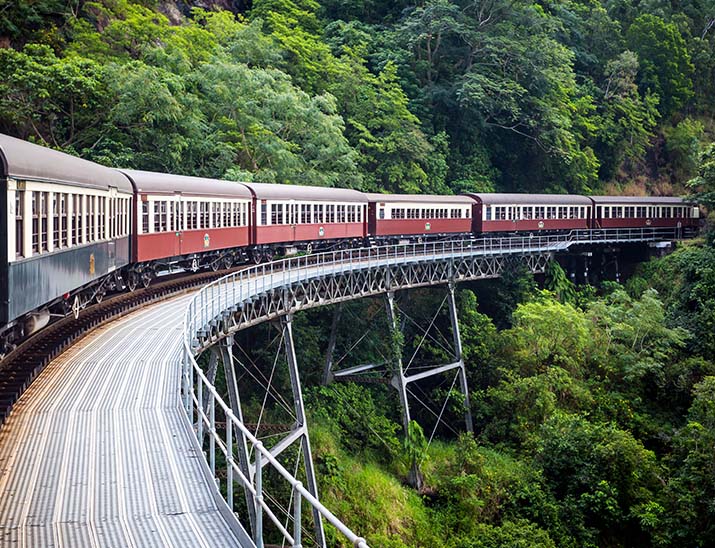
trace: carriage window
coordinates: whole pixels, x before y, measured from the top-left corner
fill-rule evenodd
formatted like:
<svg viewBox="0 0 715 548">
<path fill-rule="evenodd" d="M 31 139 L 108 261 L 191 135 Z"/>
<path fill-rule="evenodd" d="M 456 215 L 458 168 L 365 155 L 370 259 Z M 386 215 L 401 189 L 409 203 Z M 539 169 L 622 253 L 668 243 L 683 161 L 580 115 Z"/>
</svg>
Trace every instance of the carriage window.
<svg viewBox="0 0 715 548">
<path fill-rule="evenodd" d="M 271 224 L 274 225 L 282 224 L 282 204 L 271 204 Z"/>
<path fill-rule="evenodd" d="M 64 247 L 68 245 L 68 234 L 67 227 L 68 229 L 67 216 L 67 209 L 68 195 L 63 193 L 59 195 L 59 226 L 60 230 L 59 237 L 59 247 Z"/>
<path fill-rule="evenodd" d="M 210 208 L 210 212 L 211 226 L 215 228 L 220 228 L 220 204 L 213 202 L 209 203 Z"/>
<path fill-rule="evenodd" d="M 15 249 L 17 257 L 23 257 L 23 215 L 25 195 L 25 191 L 20 190 L 16 190 L 15 195 L 15 226 L 16 230 Z"/>
<path fill-rule="evenodd" d="M 72 197 L 73 204 L 72 219 L 72 245 L 78 244 L 80 239 L 80 217 L 82 213 L 81 208 L 81 196 L 74 194 Z"/>
<path fill-rule="evenodd" d="M 83 221 L 85 237 L 83 241 L 88 242 L 92 241 L 92 233 L 90 232 L 90 228 L 92 224 L 91 211 L 91 204 L 92 196 L 87 195 L 85 199 L 85 210 L 84 221 Z"/>
<path fill-rule="evenodd" d="M 265 226 L 267 223 L 267 204 L 264 202 L 261 203 L 260 212 L 260 224 Z"/>
<path fill-rule="evenodd" d="M 188 219 L 189 229 L 194 230 L 198 228 L 198 202 L 192 201 L 187 203 Z"/>
<path fill-rule="evenodd" d="M 62 229 L 60 218 L 60 199 L 59 195 L 55 193 L 52 197 L 52 244 L 56 249 L 60 247 L 60 232 Z"/>
<path fill-rule="evenodd" d="M 231 203 L 226 202 L 221 204 L 222 212 L 221 219 L 221 223 L 223 227 L 231 227 L 231 217 L 230 213 L 231 209 Z"/>
<path fill-rule="evenodd" d="M 305 204 L 301 204 L 300 209 L 300 223 L 306 224 L 310 222 L 309 213 L 309 205 Z"/>
<path fill-rule="evenodd" d="M 48 225 L 49 203 L 49 192 L 42 192 L 40 195 L 40 205 L 41 227 L 41 234 L 40 247 L 41 251 L 48 251 Z"/>
<path fill-rule="evenodd" d="M 314 212 L 314 219 L 316 223 L 323 223 L 324 221 L 324 207 L 326 207 L 322 204 L 317 204 L 319 205 L 315 205 Z"/>
<path fill-rule="evenodd" d="M 33 254 L 39 252 L 39 240 L 40 236 L 39 233 L 40 227 L 39 222 L 40 201 L 39 192 L 32 192 L 32 248 Z"/>
<path fill-rule="evenodd" d="M 154 232 L 161 232 L 161 220 L 160 201 L 153 201 L 154 213 Z"/>
<path fill-rule="evenodd" d="M 624 208 L 625 210 L 625 218 L 633 218 L 635 215 L 634 211 L 634 207 L 630 206 L 628 206 Z"/>
<path fill-rule="evenodd" d="M 670 207 L 666 207 L 662 209 L 664 210 L 663 216 L 668 218 L 672 217 L 672 208 Z"/>
<path fill-rule="evenodd" d="M 88 241 L 91 242 L 96 240 L 95 233 L 95 225 L 96 227 L 95 218 L 96 205 L 95 203 L 96 197 L 91 195 L 87 197 L 87 209 L 88 227 L 87 231 Z"/>
</svg>

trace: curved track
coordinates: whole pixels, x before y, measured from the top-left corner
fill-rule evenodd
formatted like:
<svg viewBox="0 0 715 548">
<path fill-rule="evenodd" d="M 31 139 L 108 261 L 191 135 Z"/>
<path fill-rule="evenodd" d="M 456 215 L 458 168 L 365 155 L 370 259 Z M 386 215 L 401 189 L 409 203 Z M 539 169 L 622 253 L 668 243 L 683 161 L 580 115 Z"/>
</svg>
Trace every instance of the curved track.
<svg viewBox="0 0 715 548">
<path fill-rule="evenodd" d="M 247 537 L 218 495 L 179 401 L 179 355 L 181 347 L 183 315 L 189 298 L 184 295 L 135 312 L 98 328 L 49 364 L 22 396 L 0 431 L 0 546 L 250 546 Z"/>
</svg>

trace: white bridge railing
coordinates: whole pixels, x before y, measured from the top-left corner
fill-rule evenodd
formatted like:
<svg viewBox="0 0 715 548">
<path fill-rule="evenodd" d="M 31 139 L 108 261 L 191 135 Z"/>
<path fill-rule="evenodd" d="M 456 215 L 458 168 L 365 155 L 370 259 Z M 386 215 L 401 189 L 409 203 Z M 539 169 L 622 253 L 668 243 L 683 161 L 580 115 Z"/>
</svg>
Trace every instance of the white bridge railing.
<svg viewBox="0 0 715 548">
<path fill-rule="evenodd" d="M 182 371 L 182 400 L 190 421 L 194 424 L 199 445 L 203 445 L 204 436 L 208 434 L 208 465 L 216 478 L 216 450 L 222 454 L 226 463 L 226 502 L 233 511 L 234 483 L 238 483 L 252 494 L 256 504 L 253 540 L 259 548 L 263 547 L 263 516 L 267 517 L 292 547 L 301 546 L 301 516 L 303 500 L 315 509 L 357 548 L 368 548 L 366 541 L 353 532 L 315 497 L 276 459 L 238 418 L 205 375 L 197 363 L 194 354 L 202 350 L 196 342 L 203 333 L 241 305 L 259 295 L 315 276 L 330 276 L 341 272 L 416 261 L 441 261 L 479 255 L 488 256 L 528 254 L 560 251 L 575 245 L 601 244 L 674 240 L 680 237 L 679 229 L 663 228 L 581 230 L 557 235 L 533 235 L 478 238 L 341 250 L 289 258 L 255 266 L 230 274 L 205 286 L 192 299 L 187 309 L 184 324 Z M 291 487 L 293 495 L 293 530 L 289 531 L 264 499 L 262 485 L 263 460 L 268 462 Z M 253 446 L 255 456 L 250 479 L 241 471 L 234 448 L 235 435 L 240 434 Z M 222 435 L 217 430 L 217 423 L 226 424 Z"/>
</svg>

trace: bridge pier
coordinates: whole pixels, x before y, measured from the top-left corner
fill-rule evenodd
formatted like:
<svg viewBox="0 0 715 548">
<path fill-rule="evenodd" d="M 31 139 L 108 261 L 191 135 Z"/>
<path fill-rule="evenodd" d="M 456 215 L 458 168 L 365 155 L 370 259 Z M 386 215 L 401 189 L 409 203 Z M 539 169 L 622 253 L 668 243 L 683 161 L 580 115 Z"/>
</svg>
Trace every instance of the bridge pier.
<svg viewBox="0 0 715 548">
<path fill-rule="evenodd" d="M 233 357 L 234 338 L 232 334 L 218 342 L 218 350 L 211 353 L 220 355 L 229 398 L 230 409 L 240 422 L 244 422 Z M 237 453 L 240 469 L 245 478 L 252 482 L 254 477 L 254 469 L 250 464 L 248 440 L 243 432 L 237 429 L 234 434 L 237 446 Z M 257 507 L 257 502 L 250 490 L 244 488 L 245 497 L 248 514 L 252 531 L 256 533 L 256 513 L 263 510 Z M 227 503 L 233 512 L 233 483 L 231 474 L 227 487 Z M 230 464 L 227 469 L 231 470 Z M 230 448 L 232 457 L 232 448 Z"/>
<path fill-rule="evenodd" d="M 390 383 L 398 392 L 402 413 L 404 433 L 407 433 L 411 418 L 407 393 L 407 381 L 404 374 L 402 358 L 402 346 L 399 341 L 401 337 L 401 332 L 395 311 L 394 291 L 388 291 L 386 295 L 386 308 L 390 329 L 392 357 L 394 361 L 392 374 L 393 373 Z"/>
<path fill-rule="evenodd" d="M 455 295 L 455 281 L 449 281 L 446 301 L 448 305 L 453 341 L 453 359 L 451 363 L 432 367 L 411 375 L 407 375 L 403 361 L 401 335 L 404 328 L 404 322 L 399 322 L 396 311 L 395 295 L 394 291 L 387 291 L 385 295 L 385 305 L 388 321 L 392 363 L 388 365 L 389 384 L 397 391 L 401 410 L 403 428 L 406 433 L 411 419 L 411 413 L 408 395 L 410 383 L 455 370 L 459 381 L 459 389 L 463 396 L 465 428 L 469 432 L 473 432 L 473 425 L 465 365 L 463 360 L 461 339 Z M 359 365 L 337 371 L 333 370 L 333 357 L 338 326 L 341 313 L 339 307 L 334 313 L 329 341 L 323 378 L 324 384 L 337 380 L 354 380 L 358 382 L 374 382 L 379 379 L 365 375 L 378 370 L 381 366 L 374 364 Z"/>
<path fill-rule="evenodd" d="M 411 418 L 409 404 L 407 396 L 407 387 L 411 383 L 457 369 L 460 391 L 463 397 L 465 427 L 468 432 L 473 433 L 473 425 L 465 365 L 463 359 L 461 337 L 458 320 L 458 314 L 455 297 L 455 281 L 449 281 L 447 299 L 454 345 L 453 362 L 448 364 L 435 366 L 412 375 L 406 375 L 402 360 L 402 355 L 396 356 L 395 371 L 390 384 L 398 390 L 403 411 L 403 424 L 406 433 Z M 394 292 L 387 292 L 387 303 L 388 315 L 393 331 L 398 329 L 396 317 L 394 311 Z"/>
<path fill-rule="evenodd" d="M 308 492 L 319 500 L 317 485 L 305 415 L 305 411 L 299 375 L 292 329 L 292 313 L 281 317 L 281 327 L 283 331 L 284 344 L 293 395 L 296 418 L 296 425 L 292 432 L 270 450 L 276 456 L 295 441 L 300 440 L 301 453 L 302 453 Z M 316 507 L 312 507 L 316 540 L 318 546 L 325 547 L 326 543 L 325 536 L 321 514 Z M 276 450 L 280 446 L 280 450 Z"/>
</svg>

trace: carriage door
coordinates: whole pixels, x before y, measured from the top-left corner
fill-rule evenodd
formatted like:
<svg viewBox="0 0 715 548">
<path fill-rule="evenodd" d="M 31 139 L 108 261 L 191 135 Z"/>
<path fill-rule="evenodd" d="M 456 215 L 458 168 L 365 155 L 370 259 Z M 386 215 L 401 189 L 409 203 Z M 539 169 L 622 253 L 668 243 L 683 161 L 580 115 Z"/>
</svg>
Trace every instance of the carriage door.
<svg viewBox="0 0 715 548">
<path fill-rule="evenodd" d="M 376 223 L 377 225 L 376 216 L 376 206 L 377 206 L 376 202 L 368 202 L 368 234 L 372 236 L 376 236 L 377 230 Z"/>
<path fill-rule="evenodd" d="M 175 256 L 182 255 L 183 224 L 184 220 L 183 208 L 184 204 L 181 200 L 181 195 L 177 193 L 171 203 L 171 230 L 173 230 L 173 255 Z"/>
<path fill-rule="evenodd" d="M 298 220 L 298 204 L 292 203 L 292 202 L 288 205 L 290 213 L 289 224 L 290 222 L 290 235 L 292 241 L 295 241 L 296 237 L 296 231 Z"/>
</svg>

